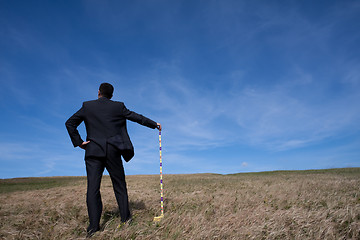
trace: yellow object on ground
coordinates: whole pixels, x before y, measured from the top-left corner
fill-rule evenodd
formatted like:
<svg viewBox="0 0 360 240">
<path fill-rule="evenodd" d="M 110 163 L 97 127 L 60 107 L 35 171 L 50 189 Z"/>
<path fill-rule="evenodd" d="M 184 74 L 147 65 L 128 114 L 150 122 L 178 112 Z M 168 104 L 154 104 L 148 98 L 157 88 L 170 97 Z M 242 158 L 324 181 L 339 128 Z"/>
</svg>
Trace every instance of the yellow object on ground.
<svg viewBox="0 0 360 240">
<path fill-rule="evenodd" d="M 155 222 L 159 222 L 164 216 L 165 215 L 161 215 L 157 217 L 156 218 L 155 216 L 153 221 Z"/>
</svg>

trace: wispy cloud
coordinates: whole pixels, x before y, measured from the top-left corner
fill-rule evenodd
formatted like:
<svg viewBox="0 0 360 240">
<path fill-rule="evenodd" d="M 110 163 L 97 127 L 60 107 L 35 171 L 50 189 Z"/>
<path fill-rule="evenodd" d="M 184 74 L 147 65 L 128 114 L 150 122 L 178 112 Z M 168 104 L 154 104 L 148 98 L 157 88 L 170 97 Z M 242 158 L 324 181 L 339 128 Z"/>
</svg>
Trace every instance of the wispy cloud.
<svg viewBox="0 0 360 240">
<path fill-rule="evenodd" d="M 66 152 L 62 149 L 64 149 L 61 142 L 59 147 L 56 140 L 46 141 L 46 138 L 42 141 L 37 140 L 33 142 L 19 140 L 15 142 L 6 141 L 6 142 L 2 141 L 0 147 L 1 154 L 0 161 L 3 166 L 0 171 L 0 178 L 6 178 L 14 176 L 20 177 L 21 176 L 43 176 L 66 175 L 80 174 L 84 170 L 84 164 L 82 160 L 83 158 L 83 151 L 70 151 L 73 150 L 70 146 Z"/>
<path fill-rule="evenodd" d="M 26 107 L 35 103 L 35 98 L 32 93 L 22 82 L 24 75 L 20 73 L 10 64 L 4 61 L 0 57 L 0 81 L 2 86 L 0 90 L 1 95 L 0 98 L 4 104 L 5 102 L 12 101 L 20 105 L 21 106 Z"/>
<path fill-rule="evenodd" d="M 149 76 L 155 81 L 151 84 L 155 90 L 152 96 L 152 108 L 160 109 L 163 113 L 159 116 L 165 127 L 169 126 L 171 145 L 181 148 L 181 146 L 186 147 L 211 148 L 228 144 L 236 144 L 255 145 L 277 151 L 303 147 L 327 138 L 360 130 L 354 123 L 360 118 L 359 110 L 354 103 L 360 101 L 360 95 L 356 92 L 350 91 L 340 98 L 328 98 L 323 95 L 319 95 L 318 87 L 328 88 L 329 82 L 318 83 L 309 73 L 295 68 L 293 78 L 265 88 L 261 87 L 243 87 L 223 89 L 221 95 L 215 90 L 204 89 L 194 84 L 188 79 L 181 77 L 177 72 L 172 76 L 159 77 Z M 221 81 L 231 81 L 231 73 L 228 78 Z M 299 94 L 300 87 L 305 94 Z"/>
<path fill-rule="evenodd" d="M 327 99 L 323 102 L 315 104 L 306 100 L 307 97 L 313 98 L 317 91 L 312 90 L 312 84 L 307 87 L 307 95 L 299 98 L 286 83 L 286 87 L 276 86 L 266 89 L 246 89 L 239 91 L 239 95 L 230 99 L 230 109 L 226 112 L 235 119 L 241 128 L 248 143 L 265 145 L 266 147 L 277 150 L 284 150 L 296 147 L 301 147 L 328 137 L 334 136 L 339 134 L 343 131 L 348 133 L 358 131 L 360 128 L 353 124 L 360 119 L 360 112 L 353 103 L 360 101 L 360 94 L 351 94 L 339 99 Z M 318 96 L 321 99 L 325 96 Z"/>
</svg>

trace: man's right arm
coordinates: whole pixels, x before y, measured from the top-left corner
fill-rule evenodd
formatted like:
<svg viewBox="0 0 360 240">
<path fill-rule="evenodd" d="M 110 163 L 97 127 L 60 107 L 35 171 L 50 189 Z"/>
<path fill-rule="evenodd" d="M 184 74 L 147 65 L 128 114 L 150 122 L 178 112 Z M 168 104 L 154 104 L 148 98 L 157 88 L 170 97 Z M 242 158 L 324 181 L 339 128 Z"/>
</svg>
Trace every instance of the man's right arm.
<svg viewBox="0 0 360 240">
<path fill-rule="evenodd" d="M 83 146 L 82 145 L 84 141 L 82 140 L 77 128 L 81 123 L 84 119 L 83 111 L 84 113 L 83 107 L 79 110 L 68 119 L 65 124 L 66 127 L 74 147 L 81 146 Z"/>
<path fill-rule="evenodd" d="M 129 108 L 128 110 L 122 102 L 122 111 L 126 119 L 136 122 L 140 124 L 154 129 L 157 128 L 157 129 L 161 128 L 161 125 L 150 119 L 142 115 L 129 110 Z"/>
</svg>

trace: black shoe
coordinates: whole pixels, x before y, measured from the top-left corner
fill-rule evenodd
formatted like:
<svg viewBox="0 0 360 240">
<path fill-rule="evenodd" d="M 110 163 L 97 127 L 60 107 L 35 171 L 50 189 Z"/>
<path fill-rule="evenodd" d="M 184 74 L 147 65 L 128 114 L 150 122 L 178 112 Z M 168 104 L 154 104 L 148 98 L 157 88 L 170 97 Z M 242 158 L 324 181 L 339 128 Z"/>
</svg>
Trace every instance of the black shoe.
<svg viewBox="0 0 360 240">
<path fill-rule="evenodd" d="M 100 230 L 100 228 L 99 227 L 95 228 L 90 228 L 90 225 L 87 229 L 87 238 L 91 238 L 96 232 Z"/>
</svg>

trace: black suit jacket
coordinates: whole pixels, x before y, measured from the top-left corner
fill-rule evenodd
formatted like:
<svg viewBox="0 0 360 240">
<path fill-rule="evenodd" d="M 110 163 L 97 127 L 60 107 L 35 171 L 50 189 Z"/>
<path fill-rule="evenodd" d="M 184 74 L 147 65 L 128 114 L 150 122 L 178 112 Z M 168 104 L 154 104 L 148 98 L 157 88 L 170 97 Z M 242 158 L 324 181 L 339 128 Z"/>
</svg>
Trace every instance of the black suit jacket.
<svg viewBox="0 0 360 240">
<path fill-rule="evenodd" d="M 157 123 L 148 118 L 127 109 L 122 102 L 113 101 L 104 97 L 102 97 L 96 100 L 84 102 L 80 110 L 79 110 L 67 120 L 65 124 L 74 147 L 81 145 L 83 141 L 77 129 L 77 128 L 84 120 L 87 134 L 86 140 L 91 142 L 86 146 L 85 159 L 88 157 L 105 157 L 107 150 L 107 144 L 111 144 L 121 151 L 121 153 L 125 161 L 129 161 L 134 155 L 134 149 L 127 131 L 126 122 L 127 119 L 148 127 L 153 129 L 157 127 Z"/>
</svg>

